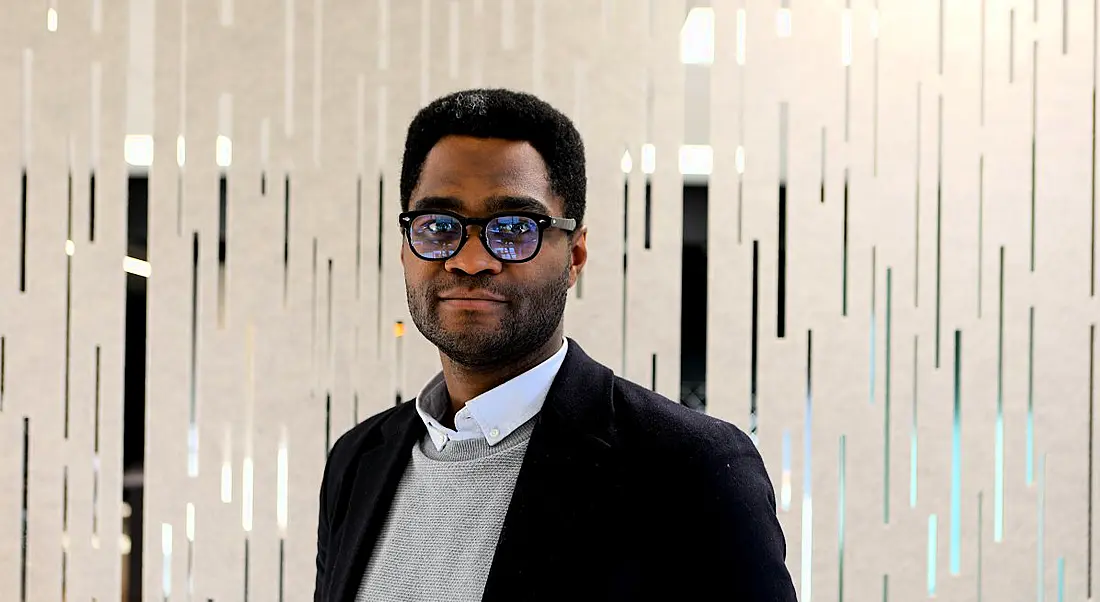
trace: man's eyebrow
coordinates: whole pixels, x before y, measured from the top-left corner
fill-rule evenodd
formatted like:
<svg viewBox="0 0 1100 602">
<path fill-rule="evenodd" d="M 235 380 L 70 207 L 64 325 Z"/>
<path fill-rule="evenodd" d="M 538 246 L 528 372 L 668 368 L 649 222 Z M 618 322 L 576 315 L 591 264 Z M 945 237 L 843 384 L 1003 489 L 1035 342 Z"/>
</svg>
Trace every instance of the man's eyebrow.
<svg viewBox="0 0 1100 602">
<path fill-rule="evenodd" d="M 485 205 L 487 213 L 495 213 L 512 210 L 519 211 L 528 211 L 550 215 L 550 211 L 546 204 L 532 197 L 512 195 L 491 197 L 485 200 Z"/>
<path fill-rule="evenodd" d="M 490 214 L 508 211 L 526 211 L 540 213 L 549 215 L 550 210 L 544 203 L 532 197 L 517 195 L 504 195 L 490 197 L 484 200 L 485 213 Z M 427 210 L 436 209 L 460 212 L 465 209 L 465 205 L 459 198 L 444 196 L 429 196 L 417 200 L 411 208 L 419 210 Z"/>
<path fill-rule="evenodd" d="M 452 210 L 456 211 L 462 209 L 463 204 L 460 200 L 454 197 L 433 196 L 421 198 L 415 202 L 413 209 L 439 209 Z"/>
</svg>

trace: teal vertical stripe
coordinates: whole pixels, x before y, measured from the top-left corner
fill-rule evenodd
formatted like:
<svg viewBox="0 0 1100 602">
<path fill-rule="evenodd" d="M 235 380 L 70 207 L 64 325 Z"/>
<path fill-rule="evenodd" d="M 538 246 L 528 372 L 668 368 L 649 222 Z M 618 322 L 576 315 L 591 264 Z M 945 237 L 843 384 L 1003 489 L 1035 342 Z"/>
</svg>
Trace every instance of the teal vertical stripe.
<svg viewBox="0 0 1100 602">
<path fill-rule="evenodd" d="M 994 481 L 994 541 L 999 542 L 1003 540 L 1004 504 L 1004 431 L 1003 395 L 1003 362 L 1004 330 L 1005 248 L 1001 245 L 999 253 L 999 297 L 997 359 L 997 404 L 995 428 L 995 443 L 994 458 L 995 462 Z"/>
<path fill-rule="evenodd" d="M 838 602 L 844 602 L 844 572 L 845 550 L 846 496 L 846 436 L 841 434 L 839 442 L 839 452 L 838 521 Z"/>
<path fill-rule="evenodd" d="M 1065 568 L 1064 557 L 1059 557 L 1057 561 L 1057 568 L 1058 578 L 1057 589 L 1057 602 L 1064 602 L 1064 576 Z"/>
<path fill-rule="evenodd" d="M 952 439 L 952 457 L 950 507 L 951 516 L 950 533 L 950 570 L 952 575 L 958 575 L 960 571 L 961 517 L 961 359 L 962 346 L 960 330 L 955 330 L 954 394 L 954 409 Z"/>
<path fill-rule="evenodd" d="M 937 544 L 937 518 L 936 514 L 930 514 L 928 521 L 928 537 L 927 560 L 927 585 L 929 596 L 934 596 L 936 591 L 936 558 L 937 552 L 936 548 Z"/>
</svg>

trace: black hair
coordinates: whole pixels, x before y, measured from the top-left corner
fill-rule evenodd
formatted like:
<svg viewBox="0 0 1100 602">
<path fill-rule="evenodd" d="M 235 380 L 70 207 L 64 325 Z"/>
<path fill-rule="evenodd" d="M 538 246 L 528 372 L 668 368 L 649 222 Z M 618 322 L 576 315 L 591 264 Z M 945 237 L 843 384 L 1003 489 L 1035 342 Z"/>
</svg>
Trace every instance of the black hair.
<svg viewBox="0 0 1100 602">
<path fill-rule="evenodd" d="M 530 94 L 502 89 L 473 89 L 458 92 L 439 98 L 420 110 L 409 126 L 403 156 L 400 183 L 401 210 L 407 211 L 413 190 L 417 184 L 426 158 L 432 148 L 444 137 L 454 135 L 528 142 L 542 157 L 546 165 L 552 192 L 563 200 L 565 217 L 575 219 L 578 226 L 583 222 L 586 198 L 586 171 L 584 146 L 579 133 L 570 119 L 546 102 Z"/>
</svg>

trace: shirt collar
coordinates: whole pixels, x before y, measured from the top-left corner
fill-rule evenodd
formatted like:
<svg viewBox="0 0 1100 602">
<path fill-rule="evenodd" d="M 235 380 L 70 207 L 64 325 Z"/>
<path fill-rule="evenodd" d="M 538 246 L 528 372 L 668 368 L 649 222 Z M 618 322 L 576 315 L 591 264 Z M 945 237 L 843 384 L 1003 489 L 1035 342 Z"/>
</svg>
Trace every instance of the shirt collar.
<svg viewBox="0 0 1100 602">
<path fill-rule="evenodd" d="M 441 451 L 449 440 L 484 438 L 490 446 L 497 444 L 536 415 L 541 410 L 552 383 L 565 359 L 568 343 L 564 340 L 556 353 L 535 367 L 470 400 L 455 416 L 456 429 L 451 429 L 441 424 L 438 419 L 445 415 L 449 401 L 442 373 L 438 374 L 427 383 L 416 400 L 415 407 L 437 449 Z"/>
</svg>

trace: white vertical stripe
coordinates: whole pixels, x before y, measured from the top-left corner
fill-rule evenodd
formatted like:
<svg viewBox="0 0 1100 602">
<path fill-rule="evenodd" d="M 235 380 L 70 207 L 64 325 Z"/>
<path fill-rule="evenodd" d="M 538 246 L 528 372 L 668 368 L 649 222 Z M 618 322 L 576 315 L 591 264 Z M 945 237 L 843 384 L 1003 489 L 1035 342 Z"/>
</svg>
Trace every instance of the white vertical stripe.
<svg viewBox="0 0 1100 602">
<path fill-rule="evenodd" d="M 382 170 L 386 162 L 386 142 L 388 129 L 387 126 L 387 98 L 388 100 L 387 87 L 384 85 L 379 85 L 377 91 L 377 104 L 378 110 L 376 128 L 377 153 L 376 160 L 378 171 Z"/>
<path fill-rule="evenodd" d="M 544 71 L 543 66 L 544 44 L 544 0 L 534 0 L 532 31 L 532 60 L 533 90 L 536 95 L 542 95 L 544 86 Z"/>
<path fill-rule="evenodd" d="M 92 0 L 91 7 L 91 29 L 94 34 L 98 34 L 102 33 L 103 16 L 102 9 L 102 0 Z"/>
<path fill-rule="evenodd" d="M 357 77 L 356 130 L 357 166 L 359 174 L 362 174 L 365 168 L 365 76 L 360 73 Z"/>
<path fill-rule="evenodd" d="M 22 157 L 24 168 L 28 165 L 32 151 L 31 134 L 32 107 L 33 97 L 32 91 L 33 81 L 33 51 L 27 47 L 23 53 L 22 85 L 23 89 Z"/>
<path fill-rule="evenodd" d="M 460 23 L 459 6 L 457 0 L 451 0 L 449 7 L 449 77 L 453 80 L 458 78 L 459 74 L 460 40 L 459 36 L 460 34 L 459 27 Z"/>
<path fill-rule="evenodd" d="M 294 102 L 294 91 L 295 71 L 294 67 L 295 45 L 295 0 L 285 0 L 285 52 L 284 75 L 284 133 L 287 138 L 292 138 L 294 133 L 294 122 L 293 118 Z"/>
<path fill-rule="evenodd" d="M 90 167 L 94 170 L 98 167 L 100 155 L 101 143 L 102 88 L 102 64 L 94 61 L 91 66 L 91 130 Z"/>
<path fill-rule="evenodd" d="M 232 27 L 234 24 L 234 5 L 233 0 L 221 0 L 220 23 L 222 27 Z"/>
<path fill-rule="evenodd" d="M 379 4 L 378 33 L 378 68 L 381 70 L 387 70 L 389 65 L 389 60 L 390 4 L 390 0 L 378 0 Z"/>
<path fill-rule="evenodd" d="M 430 57 L 431 47 L 430 43 L 431 27 L 431 13 L 430 0 L 421 0 L 420 21 L 420 107 L 427 105 L 429 100 L 430 64 Z"/>
<path fill-rule="evenodd" d="M 324 11 L 323 0 L 314 0 L 314 52 L 313 69 L 314 73 L 313 82 L 313 159 L 315 166 L 320 166 L 321 156 L 322 123 L 323 55 L 323 15 Z"/>
<path fill-rule="evenodd" d="M 515 7 L 514 0 L 501 0 L 501 29 L 502 35 L 501 44 L 504 50 L 510 50 L 514 48 L 515 44 Z"/>
</svg>

